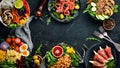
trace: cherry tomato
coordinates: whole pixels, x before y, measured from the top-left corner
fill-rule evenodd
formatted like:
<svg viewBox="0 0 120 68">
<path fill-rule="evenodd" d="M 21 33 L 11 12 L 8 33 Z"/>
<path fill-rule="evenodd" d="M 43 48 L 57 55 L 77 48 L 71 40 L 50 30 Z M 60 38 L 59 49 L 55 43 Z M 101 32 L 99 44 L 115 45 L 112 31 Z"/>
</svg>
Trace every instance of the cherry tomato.
<svg viewBox="0 0 120 68">
<path fill-rule="evenodd" d="M 15 43 L 19 44 L 21 41 L 21 39 L 19 38 L 15 38 Z"/>
<path fill-rule="evenodd" d="M 18 45 L 14 42 L 13 41 L 11 45 L 16 46 Z"/>
<path fill-rule="evenodd" d="M 20 42 L 19 45 L 20 46 L 26 43 L 23 42 Z"/>
<path fill-rule="evenodd" d="M 11 38 L 9 36 L 6 40 L 7 43 L 11 43 Z"/>
<path fill-rule="evenodd" d="M 17 45 L 14 50 L 18 52 L 19 52 L 19 47 Z"/>
<path fill-rule="evenodd" d="M 11 38 L 13 43 L 14 41 L 15 43 L 15 38 Z"/>
</svg>

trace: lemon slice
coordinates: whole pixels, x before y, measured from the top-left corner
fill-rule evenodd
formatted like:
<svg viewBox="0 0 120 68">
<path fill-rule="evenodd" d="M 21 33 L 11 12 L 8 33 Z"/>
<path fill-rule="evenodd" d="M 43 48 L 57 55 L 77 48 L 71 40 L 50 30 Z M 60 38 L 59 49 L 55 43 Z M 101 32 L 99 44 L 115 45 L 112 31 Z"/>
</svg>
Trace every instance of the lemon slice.
<svg viewBox="0 0 120 68">
<path fill-rule="evenodd" d="M 14 3 L 15 8 L 19 9 L 23 7 L 23 1 L 21 0 L 16 0 Z"/>
</svg>

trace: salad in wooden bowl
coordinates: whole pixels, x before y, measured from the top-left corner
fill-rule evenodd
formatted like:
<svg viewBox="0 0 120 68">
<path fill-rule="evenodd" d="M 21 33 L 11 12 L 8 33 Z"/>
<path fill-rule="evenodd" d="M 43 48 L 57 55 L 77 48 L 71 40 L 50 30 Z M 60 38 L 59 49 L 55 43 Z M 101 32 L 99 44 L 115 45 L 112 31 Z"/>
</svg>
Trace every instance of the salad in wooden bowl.
<svg viewBox="0 0 120 68">
<path fill-rule="evenodd" d="M 72 20 L 76 17 L 77 17 L 80 7 L 80 1 L 78 0 L 49 0 L 48 5 L 48 10 L 51 16 L 56 20 L 63 23 L 68 22 Z"/>
<path fill-rule="evenodd" d="M 110 18 L 113 14 L 118 12 L 118 5 L 116 5 L 114 0 L 88 0 L 88 3 L 87 7 L 84 11 L 84 14 L 86 12 L 91 16 L 97 20 L 104 20 Z"/>
<path fill-rule="evenodd" d="M 28 45 L 21 40 L 20 38 L 13 37 L 10 37 L 6 38 L 6 40 L 0 43 L 0 57 L 1 55 L 0 60 L 0 68 L 24 68 L 26 63 L 26 59 L 29 55 Z"/>
<path fill-rule="evenodd" d="M 6 26 L 7 27 L 11 28 L 15 28 L 21 26 L 26 23 L 26 22 L 29 17 L 30 13 L 30 9 L 26 0 L 2 0 L 1 4 L 0 5 L 1 6 L 0 9 L 0 19 L 2 20 L 0 20 L 2 24 Z"/>
<path fill-rule="evenodd" d="M 79 65 L 80 58 L 77 51 L 74 51 L 76 50 L 72 47 L 66 44 L 62 43 L 62 44 L 55 45 L 51 50 L 46 52 L 45 58 L 46 60 L 46 67 L 49 68 L 67 68 L 74 67 L 78 67 Z"/>
</svg>

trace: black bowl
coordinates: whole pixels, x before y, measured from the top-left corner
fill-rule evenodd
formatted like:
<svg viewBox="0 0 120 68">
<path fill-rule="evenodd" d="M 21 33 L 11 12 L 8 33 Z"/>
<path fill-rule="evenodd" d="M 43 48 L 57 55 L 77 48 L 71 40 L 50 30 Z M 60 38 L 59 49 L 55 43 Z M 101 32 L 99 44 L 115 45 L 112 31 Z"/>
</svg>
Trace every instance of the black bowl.
<svg viewBox="0 0 120 68">
<path fill-rule="evenodd" d="M 99 44 L 95 44 L 88 49 L 85 56 L 84 60 L 86 68 L 92 68 L 92 64 L 88 62 L 91 60 L 93 60 L 94 52 L 92 51 L 96 51 L 96 53 L 99 49 L 99 45 L 100 46 L 103 48 L 107 47 L 106 46 L 106 44 L 102 44 L 98 43 Z M 115 61 L 115 65 L 114 68 L 118 67 L 116 65 L 116 63 L 118 59 L 117 57 L 118 57 L 116 48 L 112 45 L 112 44 L 107 46 L 111 47 L 111 50 Z"/>
<path fill-rule="evenodd" d="M 51 17 L 55 20 L 61 23 L 67 23 L 73 21 L 79 14 L 79 10 L 81 9 L 78 10 L 77 10 L 76 14 L 73 15 L 71 19 L 61 19 L 56 17 L 53 13 L 55 10 L 54 11 L 52 10 L 50 5 L 49 4 L 52 4 L 52 0 L 49 0 L 48 2 L 48 10 Z M 81 8 L 80 1 L 81 0 L 77 0 L 79 1 L 79 4 L 80 8 Z"/>
</svg>

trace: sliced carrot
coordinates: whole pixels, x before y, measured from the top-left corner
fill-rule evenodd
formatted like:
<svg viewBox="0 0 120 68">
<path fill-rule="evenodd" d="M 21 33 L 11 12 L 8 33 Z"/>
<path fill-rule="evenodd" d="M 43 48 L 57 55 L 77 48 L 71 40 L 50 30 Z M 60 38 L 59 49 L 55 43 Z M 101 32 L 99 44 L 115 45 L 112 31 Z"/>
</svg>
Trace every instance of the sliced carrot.
<svg viewBox="0 0 120 68">
<path fill-rule="evenodd" d="M 19 23 L 19 16 L 16 10 L 14 9 L 13 8 L 11 12 L 13 16 L 13 22 L 15 23 Z"/>
<path fill-rule="evenodd" d="M 94 0 L 88 0 L 88 3 L 90 3 Z"/>
</svg>

